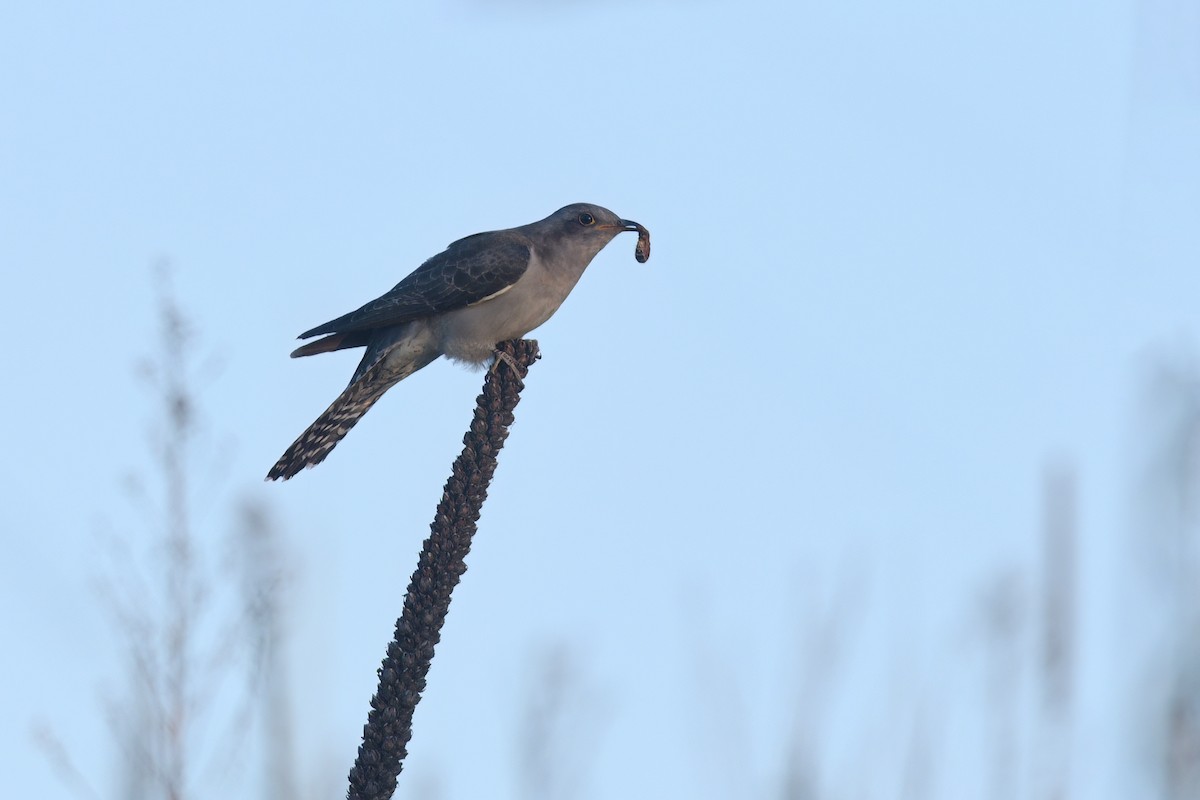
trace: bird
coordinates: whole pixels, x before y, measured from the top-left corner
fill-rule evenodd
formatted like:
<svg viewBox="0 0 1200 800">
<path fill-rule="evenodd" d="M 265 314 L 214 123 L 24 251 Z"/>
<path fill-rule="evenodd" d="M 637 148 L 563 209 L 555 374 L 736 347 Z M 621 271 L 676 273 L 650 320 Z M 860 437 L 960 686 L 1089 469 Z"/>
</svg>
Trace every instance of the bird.
<svg viewBox="0 0 1200 800">
<path fill-rule="evenodd" d="M 453 242 L 442 252 L 430 258 L 387 293 L 346 314 L 302 333 L 299 339 L 322 337 L 291 352 L 293 358 L 364 346 L 365 352 L 346 389 L 291 445 L 268 472 L 266 480 L 286 480 L 322 461 L 388 389 L 443 356 L 466 365 L 496 364 L 497 343 L 522 337 L 546 322 L 560 307 L 594 257 L 620 232 L 638 232 L 637 259 L 644 262 L 650 250 L 648 229 L 595 204 L 575 203 L 562 208 L 540 221 L 508 229 L 475 234 Z"/>
</svg>

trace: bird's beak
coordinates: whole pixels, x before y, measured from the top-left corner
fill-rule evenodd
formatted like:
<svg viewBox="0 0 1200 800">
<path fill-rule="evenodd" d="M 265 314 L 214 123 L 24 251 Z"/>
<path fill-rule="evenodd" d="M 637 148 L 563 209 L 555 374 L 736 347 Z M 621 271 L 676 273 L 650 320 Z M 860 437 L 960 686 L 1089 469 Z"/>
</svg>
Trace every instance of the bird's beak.
<svg viewBox="0 0 1200 800">
<path fill-rule="evenodd" d="M 616 230 L 619 232 L 635 232 L 639 233 L 646 229 L 640 224 L 631 220 L 620 219 L 619 224 L 607 225 L 599 225 L 596 227 L 607 230 Z"/>
</svg>

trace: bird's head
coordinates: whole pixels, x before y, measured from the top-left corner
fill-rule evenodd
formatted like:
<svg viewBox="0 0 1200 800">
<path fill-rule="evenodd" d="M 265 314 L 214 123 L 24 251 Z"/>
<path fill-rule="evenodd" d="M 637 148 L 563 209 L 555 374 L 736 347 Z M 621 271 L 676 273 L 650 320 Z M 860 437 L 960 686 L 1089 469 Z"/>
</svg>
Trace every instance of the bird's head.
<svg viewBox="0 0 1200 800">
<path fill-rule="evenodd" d="M 547 226 L 565 246 L 587 252 L 589 260 L 622 231 L 637 232 L 640 237 L 649 237 L 646 229 L 638 223 L 620 218 L 608 209 L 588 203 L 577 203 L 563 207 L 537 225 Z"/>
</svg>

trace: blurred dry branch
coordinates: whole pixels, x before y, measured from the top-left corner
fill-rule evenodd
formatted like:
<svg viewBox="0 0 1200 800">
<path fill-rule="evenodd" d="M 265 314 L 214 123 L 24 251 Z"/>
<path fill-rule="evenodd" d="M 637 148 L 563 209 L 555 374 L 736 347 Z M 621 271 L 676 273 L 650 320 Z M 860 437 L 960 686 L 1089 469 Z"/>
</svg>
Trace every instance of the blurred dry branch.
<svg viewBox="0 0 1200 800">
<path fill-rule="evenodd" d="M 465 561 L 497 462 L 497 456 L 506 439 L 529 367 L 540 355 L 535 341 L 517 340 L 497 345 L 503 357 L 489 370 L 460 456 L 456 459 L 407 591 L 401 616 L 379 672 L 379 682 L 354 766 L 350 770 L 348 797 L 352 800 L 385 800 L 393 795 L 411 735 L 412 716 L 426 684 L 426 678 L 454 590 L 466 568 Z"/>
<path fill-rule="evenodd" d="M 127 687 L 122 697 L 107 700 L 106 714 L 122 759 L 117 796 L 140 800 L 219 796 L 232 783 L 243 783 L 237 774 L 245 765 L 249 733 L 262 686 L 283 692 L 285 684 L 279 680 L 280 608 L 285 575 L 278 567 L 282 546 L 263 509 L 251 503 L 243 507 L 241 523 L 227 534 L 231 547 L 223 564 L 211 535 L 197 535 L 197 510 L 217 507 L 215 487 L 197 482 L 197 444 L 209 439 L 198 414 L 198 378 L 209 365 L 197 362 L 194 331 L 176 299 L 169 268 L 161 263 L 155 271 L 158 319 L 157 352 L 137 369 L 155 400 L 149 426 L 150 468 L 125 478 L 130 499 L 145 518 L 145 533 L 111 533 L 102 543 L 105 562 L 100 576 L 102 601 L 111 610 L 127 664 Z M 74 767 L 69 747 L 49 728 L 38 734 L 59 775 L 79 793 L 100 796 Z M 281 755 L 284 765 L 272 771 L 267 783 L 287 789 L 281 796 L 296 797 L 290 788 L 291 764 Z M 288 719 L 287 701 L 267 692 L 266 723 Z M 242 570 L 241 591 L 225 574 Z M 268 741 L 288 743 L 274 728 Z"/>
<path fill-rule="evenodd" d="M 527 800 L 551 800 L 580 797 L 586 794 L 588 759 L 596 750 L 598 736 L 606 719 L 606 706 L 598 701 L 586 685 L 579 662 L 565 644 L 557 644 L 534 655 L 523 718 L 518 735 L 520 791 L 517 796 Z"/>
<path fill-rule="evenodd" d="M 1135 547 L 1149 555 L 1151 596 L 1156 602 L 1152 612 L 1159 626 L 1143 696 L 1155 709 L 1148 738 L 1151 745 L 1150 769 L 1161 795 L 1169 800 L 1194 800 L 1200 797 L 1200 501 L 1200 366 L 1191 352 L 1163 359 L 1151 379 L 1145 414 L 1149 427 L 1141 498 L 1143 506 Z"/>
<path fill-rule="evenodd" d="M 160 351 L 139 367 L 157 402 L 160 416 L 152 423 L 150 443 L 154 473 L 146 480 L 129 479 L 130 490 L 146 493 L 146 485 L 161 486 L 162 500 L 156 503 L 148 493 L 142 497 L 151 516 L 147 523 L 157 551 L 149 568 L 138 573 L 137 547 L 124 541 L 109 570 L 109 596 L 125 641 L 131 681 L 128 699 L 110 706 L 110 721 L 125 753 L 125 794 L 131 797 L 160 797 L 177 800 L 191 796 L 196 759 L 192 755 L 204 710 L 211 699 L 201 692 L 200 684 L 210 679 L 198 669 L 208 654 L 201 652 L 201 628 L 213 622 L 205 616 L 211 604 L 209 572 L 196 549 L 191 511 L 190 461 L 196 423 L 194 387 L 192 381 L 194 337 L 174 294 L 169 269 L 163 264 L 156 271 Z"/>
<path fill-rule="evenodd" d="M 268 800 L 288 800 L 299 797 L 294 749 L 294 712 L 286 648 L 287 632 L 283 608 L 291 581 L 287 552 L 280 534 L 267 509 L 258 502 L 244 501 L 238 511 L 239 523 L 235 530 L 233 561 L 241 573 L 241 605 L 244 630 L 250 647 L 250 670 L 246 686 L 249 691 L 246 710 L 256 701 L 263 726 L 265 789 L 262 796 Z"/>
<path fill-rule="evenodd" d="M 1022 692 L 1022 663 L 1027 655 L 1027 614 L 1029 595 L 1023 570 L 1014 567 L 1000 571 L 985 588 L 982 598 L 982 630 L 987 648 L 988 683 L 992 772 L 990 781 L 992 796 L 1000 800 L 1008 800 L 1019 795 L 1019 773 L 1022 753 L 1019 720 L 1019 703 Z"/>
<path fill-rule="evenodd" d="M 1044 480 L 1043 563 L 1040 672 L 1042 744 L 1037 751 L 1042 761 L 1038 766 L 1044 787 L 1041 791 L 1048 800 L 1066 800 L 1069 794 L 1071 739 L 1071 720 L 1075 663 L 1076 619 L 1076 497 L 1074 472 L 1061 466 L 1050 472 Z"/>
<path fill-rule="evenodd" d="M 864 579 L 853 570 L 847 570 L 829 588 L 827 594 L 815 588 L 816 581 L 805 581 L 805 596 L 799 600 L 796 611 L 797 627 L 792 633 L 798 640 L 797 654 L 800 660 L 795 673 L 796 687 L 795 706 L 792 711 L 791 730 L 786 749 L 778 796 L 786 800 L 815 800 L 824 795 L 829 778 L 821 770 L 821 745 L 829 724 L 831 708 L 837 692 L 843 688 L 842 674 L 851 637 L 860 625 L 867 593 L 863 587 Z"/>
</svg>

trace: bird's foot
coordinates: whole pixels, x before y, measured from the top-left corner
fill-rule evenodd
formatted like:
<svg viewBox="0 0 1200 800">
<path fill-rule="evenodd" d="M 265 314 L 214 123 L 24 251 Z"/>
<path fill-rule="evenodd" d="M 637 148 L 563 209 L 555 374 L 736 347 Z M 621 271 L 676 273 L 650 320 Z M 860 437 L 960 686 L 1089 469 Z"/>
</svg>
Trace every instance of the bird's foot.
<svg viewBox="0 0 1200 800">
<path fill-rule="evenodd" d="M 511 354 L 503 350 L 495 349 L 493 352 L 493 360 L 491 368 L 493 371 L 497 371 L 502 363 L 507 364 L 512 370 L 522 388 L 525 385 L 516 361 Z"/>
</svg>

